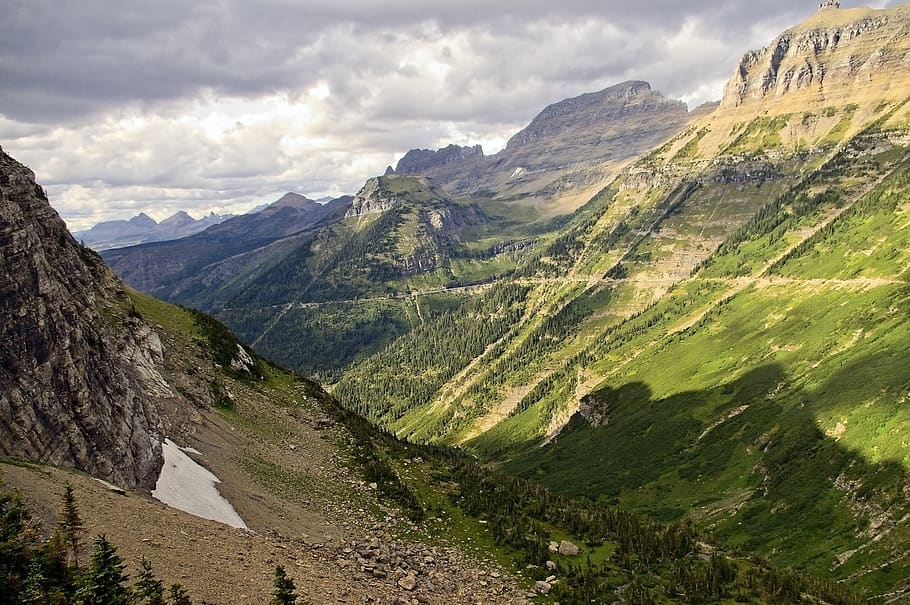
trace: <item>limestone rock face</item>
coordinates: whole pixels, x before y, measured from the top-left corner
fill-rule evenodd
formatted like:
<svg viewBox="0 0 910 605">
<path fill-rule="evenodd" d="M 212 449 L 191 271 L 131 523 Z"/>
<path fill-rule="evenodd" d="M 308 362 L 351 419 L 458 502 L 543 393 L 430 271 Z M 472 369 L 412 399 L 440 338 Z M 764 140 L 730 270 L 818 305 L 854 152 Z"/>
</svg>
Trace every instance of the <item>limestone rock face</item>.
<svg viewBox="0 0 910 605">
<path fill-rule="evenodd" d="M 840 9 L 828 2 L 817 14 L 804 23 L 780 35 L 766 48 L 746 53 L 726 87 L 721 106 L 722 111 L 751 103 L 771 104 L 791 100 L 795 103 L 818 102 L 836 104 L 847 99 L 854 99 L 865 91 L 872 95 L 879 95 L 890 89 L 906 89 L 908 68 L 910 61 L 910 6 L 882 10 L 864 9 Z"/>
<path fill-rule="evenodd" d="M 162 344 L 156 333 L 138 318 L 130 317 L 123 286 L 94 253 L 76 243 L 38 185 L 32 172 L 0 150 L 0 355 L 0 453 L 80 469 L 126 487 L 152 488 L 161 466 L 161 425 L 155 401 L 173 396 L 158 368 L 162 361 Z"/>
<path fill-rule="evenodd" d="M 352 202 L 351 207 L 345 214 L 345 218 L 352 218 L 385 212 L 395 207 L 398 201 L 398 197 L 393 195 L 386 194 L 381 186 L 381 180 L 378 176 L 368 180 L 354 198 Z"/>
</svg>

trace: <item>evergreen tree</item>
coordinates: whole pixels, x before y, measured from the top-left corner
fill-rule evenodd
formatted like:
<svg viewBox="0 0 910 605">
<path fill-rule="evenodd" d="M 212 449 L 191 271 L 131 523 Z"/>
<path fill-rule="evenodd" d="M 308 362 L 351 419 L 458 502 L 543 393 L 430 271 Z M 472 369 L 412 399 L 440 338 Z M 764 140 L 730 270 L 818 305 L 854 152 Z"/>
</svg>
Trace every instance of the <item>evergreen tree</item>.
<svg viewBox="0 0 910 605">
<path fill-rule="evenodd" d="M 151 563 L 143 557 L 140 562 L 140 569 L 138 577 L 133 587 L 134 596 L 138 603 L 145 605 L 164 605 L 164 588 L 161 582 L 155 578 L 152 570 Z"/>
<path fill-rule="evenodd" d="M 39 559 L 35 558 L 31 562 L 28 575 L 21 596 L 21 603 L 39 605 L 47 602 L 47 595 L 45 590 L 45 586 L 47 582 Z"/>
<path fill-rule="evenodd" d="M 64 494 L 62 498 L 57 530 L 62 538 L 62 542 L 68 551 L 67 561 L 72 563 L 73 567 L 78 567 L 78 552 L 80 544 L 80 533 L 83 529 L 83 525 L 75 499 L 71 483 L 66 483 L 64 489 Z"/>
<path fill-rule="evenodd" d="M 192 602 L 186 590 L 179 584 L 173 584 L 170 589 L 170 594 L 172 605 L 192 605 Z"/>
<path fill-rule="evenodd" d="M 76 601 L 88 605 L 128 605 L 130 601 L 129 594 L 126 584 L 128 577 L 124 572 L 125 566 L 115 547 L 109 542 L 105 536 L 101 535 L 95 541 L 93 554 L 88 567 L 83 577 L 83 584 L 77 593 Z"/>
<path fill-rule="evenodd" d="M 36 547 L 38 534 L 34 527 L 29 513 L 20 495 L 13 492 L 0 493 L 0 605 L 15 604 L 19 603 L 18 597 L 23 583 L 29 574 L 29 563 Z"/>
<path fill-rule="evenodd" d="M 288 577 L 282 565 L 276 565 L 273 584 L 274 588 L 273 593 L 273 597 L 270 602 L 270 605 L 295 605 L 297 601 L 296 587 L 292 579 Z"/>
</svg>

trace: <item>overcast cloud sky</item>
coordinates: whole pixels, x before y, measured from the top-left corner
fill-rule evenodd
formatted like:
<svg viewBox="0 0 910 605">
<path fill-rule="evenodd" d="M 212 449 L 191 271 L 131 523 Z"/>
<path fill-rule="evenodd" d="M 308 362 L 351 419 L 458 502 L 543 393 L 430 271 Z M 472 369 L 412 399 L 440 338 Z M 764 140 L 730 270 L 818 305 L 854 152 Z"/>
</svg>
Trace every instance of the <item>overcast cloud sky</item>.
<svg viewBox="0 0 910 605">
<path fill-rule="evenodd" d="M 210 211 L 239 213 L 291 190 L 315 197 L 356 192 L 366 178 L 380 173 L 410 148 L 479 143 L 493 153 L 549 103 L 631 79 L 647 80 L 665 95 L 695 104 L 717 99 L 743 52 L 767 45 L 777 34 L 814 13 L 818 0 L 667 0 L 215 0 L 6 0 L 0 27 L 0 147 L 35 170 L 55 206 L 73 230 L 144 211 L 159 220 L 182 208 L 197 217 Z M 898 3 L 877 0 L 875 8 Z M 844 7 L 866 4 L 843 0 Z"/>
</svg>

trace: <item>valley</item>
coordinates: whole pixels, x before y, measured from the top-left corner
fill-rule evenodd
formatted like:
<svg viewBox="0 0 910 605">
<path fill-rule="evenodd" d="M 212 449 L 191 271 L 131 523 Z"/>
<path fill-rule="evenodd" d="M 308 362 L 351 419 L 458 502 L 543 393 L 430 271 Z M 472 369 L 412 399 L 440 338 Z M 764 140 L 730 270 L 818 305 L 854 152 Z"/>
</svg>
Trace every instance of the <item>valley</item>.
<svg viewBox="0 0 910 605">
<path fill-rule="evenodd" d="M 630 81 L 549 105 L 492 156 L 479 146 L 414 149 L 351 195 L 317 202 L 292 192 L 254 214 L 236 216 L 181 239 L 94 251 L 72 239 L 32 172 L 0 151 L 0 249 L 8 259 L 2 291 L 7 349 L 0 357 L 0 489 L 19 491 L 43 526 L 29 550 L 52 561 L 56 503 L 63 483 L 73 484 L 90 533 L 109 533 L 130 563 L 148 556 L 168 583 L 180 583 L 202 602 L 255 603 L 267 598 L 276 564 L 290 572 L 305 603 L 838 603 L 910 603 L 910 372 L 910 5 L 868 10 L 830 4 L 737 62 L 720 102 L 690 110 L 641 81 Z M 230 528 L 168 508 L 152 497 L 167 438 L 220 481 L 216 487 L 249 528 Z M 10 591 L 26 585 L 28 566 L 8 574 Z M 75 570 L 59 590 L 76 593 Z"/>
</svg>

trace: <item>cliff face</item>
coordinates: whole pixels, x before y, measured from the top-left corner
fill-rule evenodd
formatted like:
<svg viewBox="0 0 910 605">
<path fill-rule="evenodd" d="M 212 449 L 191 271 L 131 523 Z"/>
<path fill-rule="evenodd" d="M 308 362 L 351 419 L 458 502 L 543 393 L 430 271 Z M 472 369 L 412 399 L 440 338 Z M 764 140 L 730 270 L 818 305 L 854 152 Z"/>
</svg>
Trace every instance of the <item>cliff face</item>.
<svg viewBox="0 0 910 605">
<path fill-rule="evenodd" d="M 34 173 L 0 150 L 0 343 L 0 454 L 78 468 L 127 487 L 152 488 L 160 469 L 162 432 L 157 403 L 173 395 L 158 369 L 163 358 L 160 338 L 140 319 L 130 316 L 123 286 L 94 253 L 77 245 L 35 181 Z"/>
<path fill-rule="evenodd" d="M 884 10 L 824 8 L 804 23 L 783 33 L 764 49 L 747 53 L 740 62 L 726 88 L 721 107 L 722 111 L 753 103 L 769 105 L 791 100 L 795 103 L 818 102 L 835 104 L 848 98 L 853 100 L 865 93 L 880 96 L 886 91 L 905 89 L 910 58 L 910 6 Z"/>
</svg>

